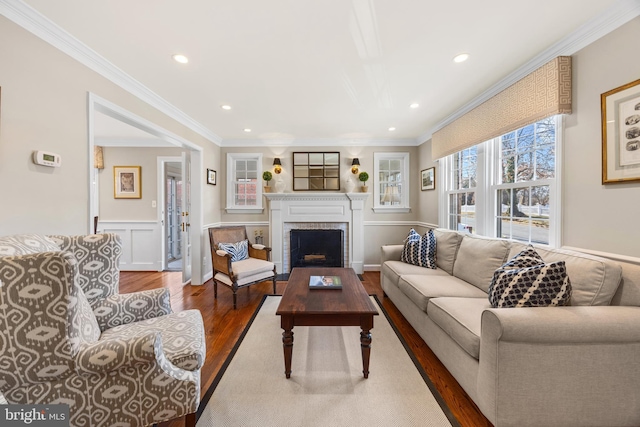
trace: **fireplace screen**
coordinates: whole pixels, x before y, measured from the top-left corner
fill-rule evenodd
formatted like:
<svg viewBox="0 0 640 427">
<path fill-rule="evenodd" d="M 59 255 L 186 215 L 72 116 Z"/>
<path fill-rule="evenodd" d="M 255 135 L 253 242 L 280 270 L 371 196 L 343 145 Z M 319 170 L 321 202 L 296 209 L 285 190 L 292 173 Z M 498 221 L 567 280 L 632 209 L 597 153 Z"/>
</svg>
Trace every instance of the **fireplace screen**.
<svg viewBox="0 0 640 427">
<path fill-rule="evenodd" d="M 344 267 L 343 239 L 343 230 L 303 230 L 295 229 L 290 231 L 290 246 L 291 268 L 300 267 Z"/>
</svg>

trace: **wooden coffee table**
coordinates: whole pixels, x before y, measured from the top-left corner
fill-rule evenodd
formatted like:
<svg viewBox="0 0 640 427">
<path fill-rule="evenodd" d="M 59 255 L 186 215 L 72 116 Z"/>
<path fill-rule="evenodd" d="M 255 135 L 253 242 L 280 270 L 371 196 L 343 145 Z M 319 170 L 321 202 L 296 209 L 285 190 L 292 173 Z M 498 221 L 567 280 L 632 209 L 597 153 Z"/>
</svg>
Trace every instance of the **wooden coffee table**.
<svg viewBox="0 0 640 427">
<path fill-rule="evenodd" d="M 370 331 L 373 327 L 373 316 L 378 314 L 377 310 L 364 288 L 353 269 L 349 268 L 294 268 L 292 272 L 276 314 L 281 316 L 281 326 L 283 330 L 283 342 L 286 379 L 290 378 L 293 344 L 293 326 L 361 326 L 360 340 L 362 353 L 364 379 L 368 378 L 371 343 L 372 339 Z M 342 282 L 342 289 L 309 289 L 309 282 L 310 276 L 339 276 Z"/>
</svg>

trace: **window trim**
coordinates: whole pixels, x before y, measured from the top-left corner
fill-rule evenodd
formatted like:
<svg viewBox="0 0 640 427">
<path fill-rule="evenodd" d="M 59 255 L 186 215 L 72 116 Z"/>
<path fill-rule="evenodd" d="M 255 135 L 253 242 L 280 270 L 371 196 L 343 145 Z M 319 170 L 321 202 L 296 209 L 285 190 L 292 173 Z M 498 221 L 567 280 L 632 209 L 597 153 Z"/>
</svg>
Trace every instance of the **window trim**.
<svg viewBox="0 0 640 427">
<path fill-rule="evenodd" d="M 263 204 L 262 176 L 263 170 L 262 157 L 263 157 L 262 153 L 227 153 L 227 158 L 226 209 L 225 209 L 227 213 L 262 213 L 264 209 Z M 256 160 L 257 164 L 257 176 L 258 184 L 256 190 L 256 206 L 242 206 L 234 204 L 235 196 L 234 184 L 235 166 L 237 160 Z"/>
<path fill-rule="evenodd" d="M 411 212 L 410 201 L 410 152 L 374 152 L 373 197 L 373 211 L 376 213 L 407 213 Z M 394 206 L 380 205 L 380 173 L 379 164 L 380 160 L 401 160 L 402 169 L 402 188 L 403 190 L 400 205 Z"/>
<path fill-rule="evenodd" d="M 478 235 L 496 238 L 497 229 L 496 224 L 496 191 L 498 187 L 511 186 L 511 184 L 497 184 L 499 171 L 499 147 L 500 141 L 500 136 L 476 145 L 478 149 L 476 200 L 476 231 Z M 542 185 L 550 184 L 550 199 L 551 203 L 549 224 L 549 244 L 534 244 L 543 247 L 558 248 L 562 247 L 562 179 L 564 143 L 564 115 L 555 115 L 556 132 L 555 153 L 555 176 L 552 180 L 528 181 L 526 185 L 538 182 Z M 452 164 L 454 154 L 438 159 L 440 166 L 438 179 L 442 184 L 438 190 L 439 194 L 439 227 L 449 229 L 449 194 L 465 191 L 450 190 Z M 518 187 L 518 183 L 513 183 L 513 187 Z M 519 240 L 513 241 L 524 242 Z"/>
</svg>

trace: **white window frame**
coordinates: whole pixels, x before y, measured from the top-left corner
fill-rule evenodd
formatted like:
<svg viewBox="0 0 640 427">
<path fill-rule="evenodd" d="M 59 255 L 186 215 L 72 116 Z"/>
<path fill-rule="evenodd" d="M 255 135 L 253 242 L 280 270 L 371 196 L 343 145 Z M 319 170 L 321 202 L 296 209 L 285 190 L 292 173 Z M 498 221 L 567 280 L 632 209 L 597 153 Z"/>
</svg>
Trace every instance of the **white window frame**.
<svg viewBox="0 0 640 427">
<path fill-rule="evenodd" d="M 374 196 L 373 211 L 377 213 L 407 213 L 411 211 L 410 202 L 410 152 L 379 152 L 374 154 L 373 194 Z M 402 191 L 400 204 L 391 206 L 380 204 L 380 170 L 379 165 L 381 160 L 400 160 L 402 169 L 401 174 L 402 180 L 400 181 L 402 185 Z"/>
<path fill-rule="evenodd" d="M 485 142 L 478 144 L 478 159 L 476 175 L 477 180 L 476 195 L 476 233 L 483 236 L 496 237 L 497 228 L 496 223 L 496 194 L 498 188 L 509 187 L 522 187 L 523 183 L 506 184 L 498 185 L 500 170 L 499 148 L 500 136 Z M 535 244 L 543 247 L 558 248 L 562 246 L 562 178 L 564 142 L 564 116 L 556 115 L 555 179 L 541 181 L 529 181 L 523 186 L 534 185 L 549 185 L 551 207 L 549 223 L 549 244 Z M 451 190 L 453 155 L 438 160 L 440 166 L 438 179 L 441 184 L 438 190 L 439 194 L 439 226 L 449 229 L 449 195 L 462 191 Z"/>
<path fill-rule="evenodd" d="M 262 158 L 262 153 L 227 153 L 227 175 L 226 190 L 227 194 L 226 203 L 226 213 L 263 213 L 262 180 L 262 175 L 263 171 Z M 235 205 L 235 169 L 237 160 L 255 160 L 257 164 L 256 206 Z"/>
</svg>

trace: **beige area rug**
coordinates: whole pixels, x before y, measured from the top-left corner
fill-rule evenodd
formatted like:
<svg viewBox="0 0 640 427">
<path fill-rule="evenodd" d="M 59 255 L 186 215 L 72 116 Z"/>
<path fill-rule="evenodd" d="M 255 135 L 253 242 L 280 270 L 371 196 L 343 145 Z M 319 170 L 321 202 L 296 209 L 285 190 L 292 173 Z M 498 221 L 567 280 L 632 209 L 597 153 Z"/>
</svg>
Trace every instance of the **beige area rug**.
<svg viewBox="0 0 640 427">
<path fill-rule="evenodd" d="M 385 427 L 400 426 L 459 426 L 423 372 L 417 368 L 380 306 L 376 303 L 380 315 L 374 318 L 369 379 L 363 379 L 359 327 L 295 327 L 291 379 L 285 379 L 280 317 L 275 315 L 281 297 L 271 296 L 265 298 L 235 353 L 230 355 L 228 366 L 221 371 L 201 403 L 197 427 L 242 426 L 246 427 L 375 426 Z"/>
</svg>

